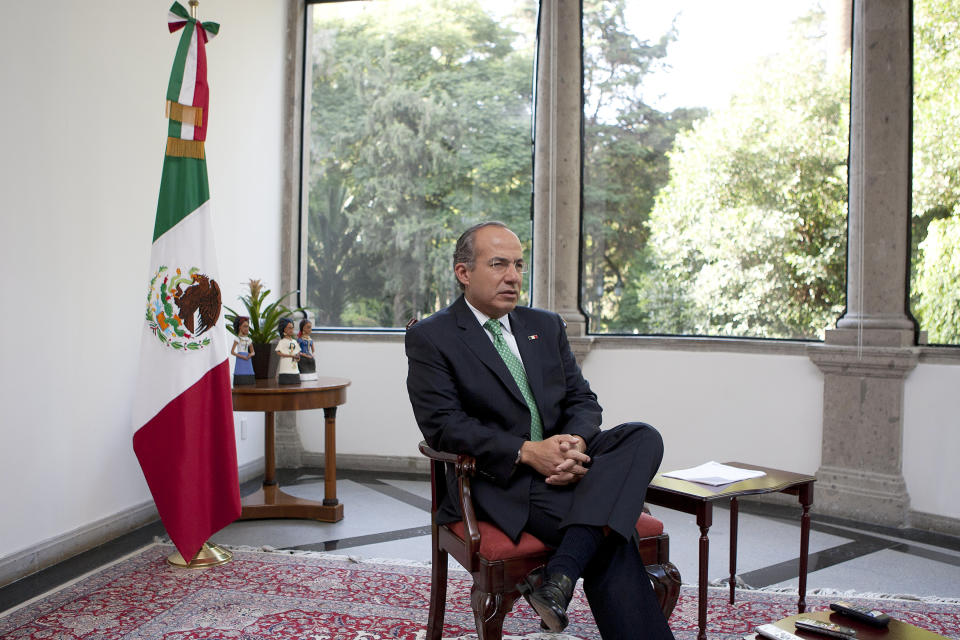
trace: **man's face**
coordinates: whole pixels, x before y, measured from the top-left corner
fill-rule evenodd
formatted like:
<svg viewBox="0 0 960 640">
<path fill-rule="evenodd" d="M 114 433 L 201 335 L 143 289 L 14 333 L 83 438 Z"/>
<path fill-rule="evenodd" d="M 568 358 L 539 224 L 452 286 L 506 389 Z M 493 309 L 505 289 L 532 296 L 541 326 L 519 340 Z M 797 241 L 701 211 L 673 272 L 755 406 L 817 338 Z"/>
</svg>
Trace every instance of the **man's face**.
<svg viewBox="0 0 960 640">
<path fill-rule="evenodd" d="M 499 318 L 510 312 L 518 303 L 522 280 L 523 253 L 521 244 L 517 236 L 507 229 L 496 226 L 488 226 L 478 230 L 474 237 L 475 258 L 473 270 L 464 263 L 455 264 L 455 273 L 464 287 L 464 295 L 473 306 L 485 314 L 493 318 Z"/>
</svg>

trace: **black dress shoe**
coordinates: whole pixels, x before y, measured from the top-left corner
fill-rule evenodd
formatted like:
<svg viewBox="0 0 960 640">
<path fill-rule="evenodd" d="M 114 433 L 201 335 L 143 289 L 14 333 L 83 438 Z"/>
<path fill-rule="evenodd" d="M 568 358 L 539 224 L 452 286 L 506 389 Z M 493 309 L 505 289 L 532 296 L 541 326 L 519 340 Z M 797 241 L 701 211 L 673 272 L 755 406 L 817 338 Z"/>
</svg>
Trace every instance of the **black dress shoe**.
<svg viewBox="0 0 960 640">
<path fill-rule="evenodd" d="M 518 587 L 525 598 L 541 618 L 543 628 L 555 633 L 562 631 L 568 624 L 567 608 L 572 598 L 575 582 L 567 576 L 561 573 L 554 573 L 544 578 L 543 568 L 532 571 Z"/>
<path fill-rule="evenodd" d="M 529 597 L 531 593 L 541 586 L 545 578 L 545 568 L 541 566 L 535 569 L 528 574 L 522 582 L 517 585 L 518 590 L 532 608 L 532 604 Z M 541 620 L 540 626 L 542 631 L 547 631 L 548 629 L 545 623 Z"/>
</svg>

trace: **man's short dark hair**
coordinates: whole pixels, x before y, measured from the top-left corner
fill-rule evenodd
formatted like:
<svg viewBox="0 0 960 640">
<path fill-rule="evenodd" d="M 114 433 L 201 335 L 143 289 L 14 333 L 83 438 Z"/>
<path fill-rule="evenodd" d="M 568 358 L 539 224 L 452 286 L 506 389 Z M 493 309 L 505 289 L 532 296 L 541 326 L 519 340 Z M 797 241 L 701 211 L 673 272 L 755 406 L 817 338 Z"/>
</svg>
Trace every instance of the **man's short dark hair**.
<svg viewBox="0 0 960 640">
<path fill-rule="evenodd" d="M 503 228 L 509 230 L 509 228 L 505 223 L 498 221 L 487 221 L 475 225 L 464 231 L 457 241 L 453 257 L 453 263 L 454 267 L 460 263 L 464 263 L 471 271 L 475 266 L 475 235 L 477 231 L 483 228 L 493 226 Z M 460 289 L 464 291 L 464 286 L 457 277 L 457 283 Z"/>
</svg>

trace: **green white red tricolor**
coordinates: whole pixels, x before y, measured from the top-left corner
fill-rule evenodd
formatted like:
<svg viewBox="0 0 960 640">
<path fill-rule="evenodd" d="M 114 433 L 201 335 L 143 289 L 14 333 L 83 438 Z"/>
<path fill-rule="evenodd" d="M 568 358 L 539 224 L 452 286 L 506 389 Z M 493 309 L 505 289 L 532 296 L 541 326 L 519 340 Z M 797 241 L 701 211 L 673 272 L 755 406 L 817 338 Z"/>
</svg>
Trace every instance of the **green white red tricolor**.
<svg viewBox="0 0 960 640">
<path fill-rule="evenodd" d="M 133 446 L 167 532 L 185 560 L 191 560 L 211 535 L 240 516 L 240 501 L 226 336 L 220 298 L 204 148 L 209 111 L 205 44 L 220 28 L 216 23 L 198 23 L 180 3 L 173 3 L 168 21 L 170 32 L 182 30 L 167 91 L 168 136 L 155 223 L 138 376 L 133 408 Z"/>
</svg>

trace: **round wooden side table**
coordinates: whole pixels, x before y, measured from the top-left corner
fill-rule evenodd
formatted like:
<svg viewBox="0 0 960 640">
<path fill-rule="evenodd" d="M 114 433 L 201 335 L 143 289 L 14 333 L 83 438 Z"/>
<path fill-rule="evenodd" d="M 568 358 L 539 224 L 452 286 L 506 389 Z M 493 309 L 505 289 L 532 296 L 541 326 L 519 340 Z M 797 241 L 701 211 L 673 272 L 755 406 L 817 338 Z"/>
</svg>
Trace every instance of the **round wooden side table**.
<svg viewBox="0 0 960 640">
<path fill-rule="evenodd" d="M 336 377 L 322 377 L 312 381 L 304 381 L 297 385 L 278 385 L 275 379 L 257 380 L 255 386 L 233 386 L 233 407 L 235 411 L 263 411 L 265 416 L 265 470 L 263 486 L 257 492 L 242 499 L 241 519 L 278 518 L 303 518 L 335 523 L 343 518 L 343 504 L 338 501 L 336 494 L 336 451 L 335 440 L 337 407 L 346 403 L 346 387 L 350 385 L 350 380 Z M 276 481 L 275 440 L 275 412 L 308 410 L 323 409 L 325 420 L 325 450 L 324 499 L 322 503 L 295 497 L 282 491 Z"/>
</svg>

